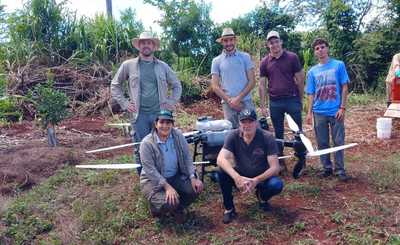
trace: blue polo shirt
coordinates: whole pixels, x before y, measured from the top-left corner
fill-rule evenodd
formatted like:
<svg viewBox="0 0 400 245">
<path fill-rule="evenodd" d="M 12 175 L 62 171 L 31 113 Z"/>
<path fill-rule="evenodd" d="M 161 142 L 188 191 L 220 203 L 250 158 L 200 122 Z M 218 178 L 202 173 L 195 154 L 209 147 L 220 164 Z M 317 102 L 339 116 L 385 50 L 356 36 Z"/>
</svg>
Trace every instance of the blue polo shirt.
<svg viewBox="0 0 400 245">
<path fill-rule="evenodd" d="M 161 141 L 157 134 L 156 136 L 158 144 L 162 154 L 163 154 L 164 166 L 164 171 L 163 175 L 165 178 L 169 178 L 175 176 L 178 170 L 178 163 L 175 145 L 174 143 L 174 139 L 171 133 L 170 133 L 166 141 L 165 142 Z"/>
<path fill-rule="evenodd" d="M 223 52 L 218 56 L 213 59 L 211 69 L 211 74 L 215 74 L 219 76 L 220 80 L 221 87 L 225 92 L 228 96 L 232 97 L 236 96 L 246 87 L 249 82 L 247 77 L 247 73 L 250 69 L 254 68 L 254 64 L 251 59 L 249 54 L 237 50 L 232 54 L 228 54 Z M 241 100 L 246 101 L 251 100 L 251 93 L 249 93 Z"/>
<path fill-rule="evenodd" d="M 341 105 L 341 101 L 342 85 L 348 83 L 349 79 L 344 62 L 331 58 L 330 58 L 326 64 L 318 64 L 314 66 L 308 71 L 307 78 L 306 93 L 310 95 L 314 95 L 312 110 L 315 113 L 327 116 L 335 116 Z"/>
</svg>

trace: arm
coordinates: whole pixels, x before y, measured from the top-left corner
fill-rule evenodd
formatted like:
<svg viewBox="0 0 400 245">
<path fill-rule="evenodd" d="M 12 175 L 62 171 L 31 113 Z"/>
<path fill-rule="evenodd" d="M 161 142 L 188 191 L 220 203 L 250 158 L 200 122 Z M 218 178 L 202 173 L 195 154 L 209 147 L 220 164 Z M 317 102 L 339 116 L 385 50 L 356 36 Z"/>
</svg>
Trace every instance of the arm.
<svg viewBox="0 0 400 245">
<path fill-rule="evenodd" d="M 128 73 L 126 70 L 124 63 L 123 63 L 118 70 L 113 79 L 110 86 L 112 98 L 116 100 L 119 105 L 120 105 L 122 110 L 124 110 L 124 111 L 128 109 L 129 101 L 124 95 L 122 88 L 122 82 L 127 80 L 128 78 Z"/>
<path fill-rule="evenodd" d="M 253 178 L 254 181 L 255 179 L 255 186 L 259 183 L 273 176 L 275 176 L 279 174 L 279 169 L 280 169 L 277 155 L 270 155 L 266 157 L 270 166 L 264 173 Z"/>
<path fill-rule="evenodd" d="M 308 97 L 308 101 L 307 105 L 308 111 L 307 109 L 306 123 L 308 124 L 312 124 L 312 111 L 314 96 L 314 94 L 309 94 Z"/>
<path fill-rule="evenodd" d="M 339 109 L 337 113 L 336 114 L 336 118 L 339 120 L 344 120 L 345 113 L 347 101 L 348 93 L 348 83 L 344 83 L 342 86 L 341 100 L 341 104 Z"/>
<path fill-rule="evenodd" d="M 246 71 L 246 75 L 249 82 L 245 88 L 241 91 L 237 97 L 239 102 L 248 94 L 250 93 L 255 86 L 256 83 L 255 78 L 254 68 L 249 69 L 251 70 Z"/>
<path fill-rule="evenodd" d="M 214 92 L 215 93 L 222 99 L 226 102 L 228 103 L 230 97 L 226 95 L 226 93 L 221 89 L 220 84 L 220 79 L 219 75 L 215 74 L 212 74 L 211 85 L 212 88 Z"/>
<path fill-rule="evenodd" d="M 250 183 L 251 179 L 242 176 L 232 167 L 234 163 L 234 157 L 233 153 L 228 150 L 224 148 L 222 148 L 217 158 L 217 165 L 233 179 L 237 187 L 241 190 L 242 190 L 246 191 L 246 186 Z"/>
<path fill-rule="evenodd" d="M 143 169 L 146 174 L 146 176 L 152 181 L 150 182 L 156 183 L 157 188 L 165 188 L 168 184 L 166 180 L 157 169 L 155 165 L 156 160 L 158 159 L 154 159 L 154 156 L 152 146 L 149 142 L 143 141 L 141 142 L 139 152 L 140 150 L 140 157 Z"/>
<path fill-rule="evenodd" d="M 259 88 L 260 106 L 262 116 L 267 116 L 267 111 L 266 106 L 267 108 L 266 99 L 267 95 L 266 86 L 267 78 L 265 77 L 260 77 L 259 82 Z"/>
<path fill-rule="evenodd" d="M 171 85 L 172 91 L 172 95 L 170 96 L 170 100 L 171 106 L 175 107 L 178 102 L 179 102 L 182 92 L 182 87 L 181 83 L 178 79 L 176 75 L 173 71 L 168 65 L 167 68 L 167 80 L 170 85 Z"/>
<path fill-rule="evenodd" d="M 299 96 L 301 100 L 301 102 L 303 102 L 304 94 L 304 88 L 305 74 L 303 69 L 302 68 L 299 72 L 295 73 L 294 78 L 299 91 Z"/>
</svg>

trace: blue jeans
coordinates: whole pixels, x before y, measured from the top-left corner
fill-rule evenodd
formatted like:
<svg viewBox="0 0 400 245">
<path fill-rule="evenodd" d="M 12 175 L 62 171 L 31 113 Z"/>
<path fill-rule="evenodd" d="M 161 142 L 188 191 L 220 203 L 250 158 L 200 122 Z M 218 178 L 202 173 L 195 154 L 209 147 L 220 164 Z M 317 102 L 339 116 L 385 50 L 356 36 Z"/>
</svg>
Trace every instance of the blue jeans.
<svg viewBox="0 0 400 245">
<path fill-rule="evenodd" d="M 132 136 L 132 141 L 135 142 L 141 142 L 144 137 L 150 133 L 153 127 L 155 120 L 157 116 L 158 112 L 150 113 L 139 112 L 135 122 L 131 123 L 133 133 Z M 139 152 L 139 145 L 138 145 L 134 147 L 133 154 L 135 158 L 137 164 L 141 164 Z M 139 167 L 137 170 L 139 175 L 140 175 L 142 167 Z"/>
<path fill-rule="evenodd" d="M 285 113 L 288 113 L 294 120 L 297 124 L 301 131 L 302 127 L 302 103 L 298 97 L 291 97 L 293 98 L 274 99 L 270 99 L 269 107 L 270 111 L 271 120 L 274 128 L 275 134 L 276 139 L 284 139 L 284 127 Z M 283 154 L 283 144 L 278 144 L 279 155 Z"/>
<path fill-rule="evenodd" d="M 282 191 L 284 183 L 278 176 L 274 176 L 258 184 L 256 188 L 260 194 L 260 196 L 263 201 L 267 201 L 273 196 L 278 194 Z M 222 170 L 218 171 L 219 182 L 221 190 L 223 197 L 223 203 L 226 210 L 230 210 L 234 208 L 232 191 L 232 187 L 235 186 L 234 180 L 226 173 Z"/>
<path fill-rule="evenodd" d="M 229 107 L 227 103 L 224 102 L 222 103 L 224 115 L 224 119 L 229 120 L 232 124 L 232 126 L 234 129 L 239 127 L 239 122 L 238 117 L 240 112 L 237 111 Z M 243 109 L 248 109 L 255 110 L 255 107 L 252 101 L 250 100 L 246 101 L 242 101 L 243 107 Z"/>
<path fill-rule="evenodd" d="M 331 135 L 334 146 L 344 145 L 345 137 L 344 120 L 338 120 L 333 116 L 327 116 L 315 113 L 314 114 L 314 127 L 319 151 L 330 147 L 330 139 L 329 130 Z M 344 151 L 342 150 L 334 153 L 335 167 L 335 171 L 339 174 L 345 173 L 344 164 Z M 332 170 L 333 168 L 332 163 L 330 158 L 330 154 L 326 154 L 320 156 L 321 163 L 325 170 Z"/>
</svg>

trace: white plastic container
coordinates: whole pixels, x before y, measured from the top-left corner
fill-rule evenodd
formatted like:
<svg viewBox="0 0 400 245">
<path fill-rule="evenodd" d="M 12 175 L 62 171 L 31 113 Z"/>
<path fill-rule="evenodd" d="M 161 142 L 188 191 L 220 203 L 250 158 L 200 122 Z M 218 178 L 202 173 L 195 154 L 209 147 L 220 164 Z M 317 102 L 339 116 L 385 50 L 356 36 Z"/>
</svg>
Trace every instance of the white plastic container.
<svg viewBox="0 0 400 245">
<path fill-rule="evenodd" d="M 211 120 L 205 119 L 207 120 L 197 121 L 196 122 L 196 128 L 197 130 L 205 132 L 210 131 L 220 131 L 232 129 L 232 124 L 230 121 L 226 120 Z"/>
<path fill-rule="evenodd" d="M 392 122 L 392 118 L 379 118 L 378 117 L 376 126 L 377 130 L 377 138 L 382 139 L 389 139 L 391 136 Z"/>
</svg>

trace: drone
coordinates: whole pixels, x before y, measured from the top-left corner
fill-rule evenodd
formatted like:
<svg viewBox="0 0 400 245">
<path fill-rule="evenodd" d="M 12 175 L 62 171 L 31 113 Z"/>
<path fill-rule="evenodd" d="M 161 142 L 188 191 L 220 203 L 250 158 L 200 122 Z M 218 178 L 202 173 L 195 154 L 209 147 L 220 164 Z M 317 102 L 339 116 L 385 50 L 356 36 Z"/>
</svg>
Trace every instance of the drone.
<svg viewBox="0 0 400 245">
<path fill-rule="evenodd" d="M 215 120 L 211 122 L 221 122 L 224 127 L 204 128 L 204 127 L 199 130 L 182 133 L 189 144 L 194 144 L 193 162 L 195 166 L 201 166 L 201 179 L 203 180 L 206 173 L 206 166 L 212 165 L 216 166 L 216 160 L 219 152 L 223 145 L 225 136 L 232 128 L 230 122 L 226 120 Z M 358 143 L 353 143 L 320 150 L 314 148 L 310 139 L 305 136 L 303 132 L 289 114 L 285 114 L 286 120 L 290 129 L 294 135 L 293 139 L 289 140 L 280 139 L 276 139 L 277 144 L 281 144 L 285 147 L 293 148 L 294 154 L 286 156 L 280 156 L 278 159 L 297 157 L 298 161 L 297 163 L 305 167 L 306 158 L 311 157 L 315 157 L 335 152 L 356 146 Z M 142 166 L 139 164 L 130 164 L 102 164 L 76 165 L 76 168 L 95 169 L 135 169 Z M 102 152 L 128 147 L 137 147 L 141 142 L 135 142 L 126 144 L 86 151 L 87 154 Z M 266 118 L 260 118 L 259 120 L 261 128 L 265 130 L 269 129 Z M 195 161 L 198 155 L 202 155 L 202 161 Z M 197 122 L 210 119 L 207 117 L 201 117 Z M 199 148 L 203 148 L 201 152 L 198 151 Z M 122 126 L 129 126 L 127 123 Z"/>
</svg>

